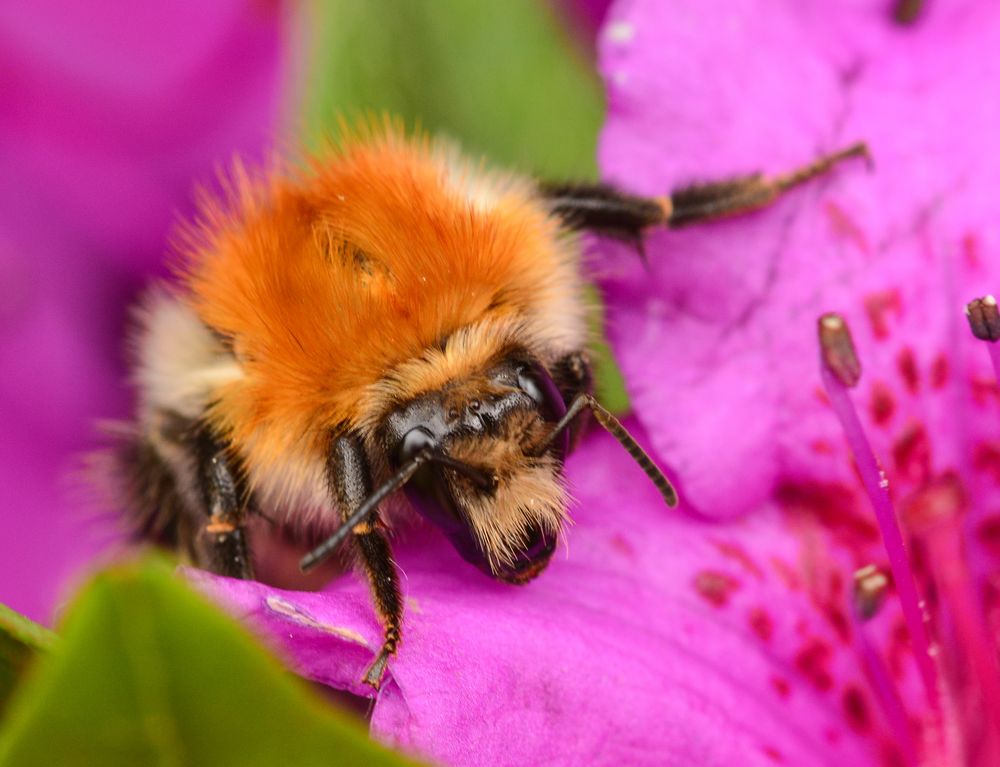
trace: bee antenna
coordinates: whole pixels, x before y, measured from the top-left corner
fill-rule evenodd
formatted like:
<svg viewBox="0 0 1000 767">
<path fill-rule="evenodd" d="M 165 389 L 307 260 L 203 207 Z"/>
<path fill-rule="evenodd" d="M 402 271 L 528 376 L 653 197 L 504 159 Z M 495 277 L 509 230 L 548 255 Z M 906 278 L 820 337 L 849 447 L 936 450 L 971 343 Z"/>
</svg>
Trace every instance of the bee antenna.
<svg viewBox="0 0 1000 767">
<path fill-rule="evenodd" d="M 300 560 L 299 567 L 303 573 L 310 571 L 328 557 L 352 531 L 356 526 L 363 523 L 371 514 L 375 512 L 382 501 L 405 485 L 413 476 L 421 465 L 433 459 L 434 455 L 428 447 L 419 452 L 365 500 L 337 530 Z"/>
<path fill-rule="evenodd" d="M 543 454 L 561 433 L 567 429 L 576 417 L 585 409 L 590 408 L 597 422 L 622 445 L 656 487 L 669 507 L 675 507 L 678 502 L 678 497 L 675 489 L 660 469 L 615 416 L 605 408 L 590 394 L 581 394 L 574 399 L 563 416 L 555 426 L 550 434 L 532 451 L 535 456 Z"/>
</svg>

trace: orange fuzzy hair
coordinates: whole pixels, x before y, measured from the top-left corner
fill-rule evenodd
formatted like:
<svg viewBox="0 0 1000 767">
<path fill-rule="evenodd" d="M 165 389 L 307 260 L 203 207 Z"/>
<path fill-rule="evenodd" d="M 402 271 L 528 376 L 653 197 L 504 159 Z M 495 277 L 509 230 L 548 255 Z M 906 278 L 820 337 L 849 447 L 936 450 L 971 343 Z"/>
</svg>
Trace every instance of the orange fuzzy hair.
<svg viewBox="0 0 1000 767">
<path fill-rule="evenodd" d="M 583 324 L 575 250 L 526 180 L 491 175 L 462 164 L 455 153 L 424 138 L 406 139 L 397 127 L 387 124 L 358 132 L 314 158 L 303 172 L 277 172 L 256 181 L 237 168 L 229 201 L 204 203 L 198 230 L 186 238 L 184 276 L 192 306 L 203 322 L 230 340 L 243 373 L 214 391 L 209 420 L 237 446 L 251 472 L 289 464 L 298 456 L 314 461 L 325 453 L 329 433 L 354 428 L 370 438 L 373 426 L 392 404 L 480 370 L 513 342 L 549 363 L 558 354 L 580 346 Z"/>
</svg>

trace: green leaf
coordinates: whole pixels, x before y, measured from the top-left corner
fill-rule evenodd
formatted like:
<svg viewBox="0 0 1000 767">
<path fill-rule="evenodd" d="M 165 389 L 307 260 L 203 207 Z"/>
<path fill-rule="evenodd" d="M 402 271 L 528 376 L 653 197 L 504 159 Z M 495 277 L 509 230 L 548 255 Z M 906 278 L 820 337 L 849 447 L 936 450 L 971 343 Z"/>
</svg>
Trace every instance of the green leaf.
<svg viewBox="0 0 1000 767">
<path fill-rule="evenodd" d="M 307 12 L 309 49 L 303 109 L 307 140 L 337 133 L 339 119 L 385 112 L 402 117 L 408 125 L 456 138 L 469 153 L 486 157 L 491 163 L 554 179 L 586 180 L 596 177 L 596 139 L 604 114 L 602 88 L 593 68 L 553 10 L 554 4 L 540 0 L 506 0 L 502 2 L 473 2 L 461 0 L 312 0 Z M 598 395 L 616 413 L 627 409 L 628 403 L 620 373 L 603 340 L 593 347 Z"/>
<path fill-rule="evenodd" d="M 211 767 L 227 764 L 273 766 L 351 764 L 384 765 L 413 764 L 371 742 L 359 725 L 318 698 L 258 646 L 233 621 L 177 580 L 166 566 L 156 561 L 129 565 L 97 575 L 67 615 L 61 641 L 12 699 L 6 727 L 0 733 L 0 765 L 23 767 L 34 765 L 145 765 Z"/>
<path fill-rule="evenodd" d="M 51 631 L 0 604 L 0 716 L 2 716 L 8 699 L 28 664 L 39 651 L 46 651 L 54 644 L 55 636 Z"/>
<path fill-rule="evenodd" d="M 596 394 L 603 405 L 614 413 L 623 414 L 629 410 L 629 401 L 623 377 L 604 334 L 604 308 L 599 292 L 590 285 L 586 301 L 597 310 L 593 320 L 592 334 L 597 340 L 591 344 L 590 352 L 594 371 Z"/>
</svg>

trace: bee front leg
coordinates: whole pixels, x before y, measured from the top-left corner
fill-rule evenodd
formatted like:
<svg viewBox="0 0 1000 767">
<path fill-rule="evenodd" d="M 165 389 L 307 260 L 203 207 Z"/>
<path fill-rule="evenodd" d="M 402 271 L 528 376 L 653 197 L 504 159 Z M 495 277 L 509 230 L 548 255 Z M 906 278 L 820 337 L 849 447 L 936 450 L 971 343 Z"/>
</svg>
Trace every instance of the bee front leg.
<svg viewBox="0 0 1000 767">
<path fill-rule="evenodd" d="M 202 509 L 207 518 L 196 532 L 191 547 L 198 566 L 222 575 L 244 579 L 253 579 L 254 575 L 247 536 L 244 527 L 248 496 L 235 460 L 225 445 L 214 437 L 205 426 L 197 427 L 193 443 L 196 467 L 196 479 L 202 502 Z"/>
<path fill-rule="evenodd" d="M 365 522 L 354 528 L 354 537 L 361 564 L 368 579 L 376 610 L 384 629 L 383 643 L 378 654 L 366 672 L 363 681 L 375 689 L 379 689 L 389 658 L 395 654 L 401 637 L 402 602 L 397 571 L 391 555 L 389 544 L 383 532 L 377 528 L 378 517 L 376 512 Z M 373 488 L 371 473 L 361 439 L 355 435 L 334 437 L 328 465 L 328 479 L 340 512 L 345 521 L 371 495 Z"/>
<path fill-rule="evenodd" d="M 366 671 L 363 681 L 378 691 L 389 657 L 395 654 L 401 637 L 402 603 L 396 568 L 391 557 L 391 550 L 384 534 L 373 528 L 368 532 L 356 534 L 355 540 L 361 553 L 363 566 L 366 572 L 374 599 L 376 610 L 384 627 L 384 639 L 378 655 Z M 373 524 L 378 520 L 376 515 L 369 524 Z"/>
<path fill-rule="evenodd" d="M 586 229 L 641 245 L 643 234 L 648 228 L 661 225 L 673 228 L 734 216 L 766 207 L 786 192 L 828 172 L 839 163 L 850 158 L 870 159 L 866 145 L 858 143 L 839 151 L 820 156 L 812 162 L 787 173 L 770 178 L 758 173 L 736 178 L 687 186 L 660 197 L 645 197 L 628 194 L 608 184 L 542 184 L 541 191 L 552 211 L 569 229 Z"/>
</svg>

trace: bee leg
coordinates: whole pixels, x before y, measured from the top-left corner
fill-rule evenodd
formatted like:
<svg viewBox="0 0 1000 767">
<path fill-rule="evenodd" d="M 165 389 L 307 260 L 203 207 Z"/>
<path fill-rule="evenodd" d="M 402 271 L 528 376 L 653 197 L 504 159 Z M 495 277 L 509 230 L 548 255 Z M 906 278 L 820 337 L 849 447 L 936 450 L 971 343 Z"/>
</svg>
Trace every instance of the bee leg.
<svg viewBox="0 0 1000 767">
<path fill-rule="evenodd" d="M 627 194 L 607 184 L 582 184 L 542 185 L 542 194 L 548 201 L 554 214 L 561 218 L 568 228 L 593 230 L 619 239 L 641 243 L 644 231 L 653 226 L 664 225 L 674 228 L 738 215 L 766 207 L 787 191 L 826 173 L 839 163 L 850 158 L 870 159 L 866 145 L 858 143 L 839 151 L 821 156 L 811 163 L 785 174 L 769 178 L 759 173 L 737 178 L 682 187 L 663 197 L 644 197 Z"/>
<path fill-rule="evenodd" d="M 187 509 L 179 491 L 173 471 L 150 436 L 137 430 L 124 435 L 111 452 L 110 476 L 117 482 L 118 493 L 123 499 L 123 521 L 130 538 L 136 541 L 145 541 L 169 549 L 177 549 L 186 533 Z"/>
<path fill-rule="evenodd" d="M 593 376 L 591 364 L 587 353 L 581 350 L 569 353 L 556 361 L 549 372 L 567 407 L 569 407 L 581 394 L 590 394 L 593 389 Z M 573 420 L 569 426 L 569 451 L 572 452 L 589 423 L 585 413 L 581 413 L 579 417 Z"/>
<path fill-rule="evenodd" d="M 363 681 L 375 689 L 379 689 L 389 658 L 394 655 L 401 637 L 402 601 L 398 576 L 387 538 L 378 527 L 378 516 L 374 513 L 368 520 L 354 528 L 354 541 L 371 590 L 376 611 L 384 629 L 383 643 L 377 656 L 365 673 Z M 373 488 L 372 476 L 361 440 L 357 435 L 346 435 L 334 438 L 328 466 L 328 475 L 331 488 L 341 514 L 345 521 L 371 495 Z"/>
<path fill-rule="evenodd" d="M 219 574 L 242 579 L 253 579 L 254 575 L 247 537 L 244 527 L 247 495 L 238 470 L 226 446 L 214 437 L 205 426 L 196 427 L 192 446 L 195 458 L 197 488 L 201 496 L 203 512 L 208 518 L 197 532 L 192 547 L 198 566 Z"/>
<path fill-rule="evenodd" d="M 373 529 L 368 533 L 357 534 L 355 538 L 362 555 L 363 565 L 367 575 L 373 595 L 377 612 L 384 627 L 384 639 L 378 655 L 366 671 L 363 681 L 378 691 L 390 655 L 394 655 L 401 637 L 402 602 L 396 569 L 391 557 L 391 552 L 388 541 L 382 532 Z"/>
</svg>

